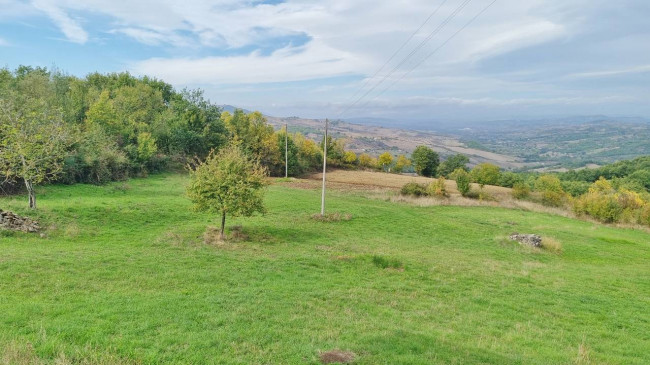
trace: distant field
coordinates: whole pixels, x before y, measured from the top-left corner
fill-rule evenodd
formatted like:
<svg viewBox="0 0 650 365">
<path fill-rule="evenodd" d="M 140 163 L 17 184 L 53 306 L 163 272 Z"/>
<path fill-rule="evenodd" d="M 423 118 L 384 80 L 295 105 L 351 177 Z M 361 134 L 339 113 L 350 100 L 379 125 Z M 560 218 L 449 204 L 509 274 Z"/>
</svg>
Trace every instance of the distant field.
<svg viewBox="0 0 650 365">
<path fill-rule="evenodd" d="M 650 234 L 637 230 L 613 228 L 548 214 L 493 207 L 419 206 L 365 197 L 361 189 L 348 192 L 351 177 L 333 173 L 327 203 L 327 211 L 350 213 L 352 220 L 326 223 L 310 219 L 321 207 L 317 181 L 301 180 L 275 183 L 267 193 L 268 215 L 228 221 L 242 226 L 248 240 L 222 245 L 204 245 L 202 237 L 207 225 L 216 225 L 216 217 L 194 213 L 183 194 L 186 176 L 165 175 L 102 186 L 49 186 L 40 190 L 38 218 L 49 227 L 46 237 L 0 231 L 0 363 L 47 364 L 319 364 L 318 353 L 336 348 L 356 353 L 358 364 L 650 364 L 650 269 Z M 563 246 L 560 253 L 523 247 L 504 238 L 513 231 L 540 234 Z M 0 208 L 27 215 L 25 197 L 0 198 Z M 390 191 L 411 177 L 381 177 Z M 363 175 L 355 176 L 371 187 L 381 174 Z"/>
<path fill-rule="evenodd" d="M 526 166 L 522 160 L 512 155 L 502 154 L 472 147 L 462 142 L 454 135 L 444 134 L 427 131 L 409 130 L 398 128 L 390 128 L 349 123 L 342 121 L 331 121 L 330 126 L 330 132 L 334 137 L 346 139 L 346 148 L 358 153 L 368 153 L 375 156 L 387 151 L 395 155 L 403 154 L 409 155 L 418 145 L 425 145 L 432 148 L 443 156 L 461 153 L 469 157 L 471 164 L 486 162 L 493 163 L 505 168 L 522 168 Z M 319 120 L 300 118 L 286 118 L 268 117 L 268 122 L 278 128 L 283 128 L 286 122 L 290 131 L 302 133 L 316 140 L 321 140 L 324 130 L 324 122 Z"/>
<path fill-rule="evenodd" d="M 542 125 L 527 125 L 523 123 L 516 125 L 507 124 L 502 126 L 481 126 L 461 132 L 462 138 L 469 145 L 478 145 L 482 148 L 503 155 L 516 156 L 529 167 L 535 166 L 553 170 L 571 168 L 578 168 L 594 164 L 600 165 L 650 154 L 650 124 L 612 121 L 606 119 L 577 124 L 571 123 L 565 123 Z"/>
</svg>

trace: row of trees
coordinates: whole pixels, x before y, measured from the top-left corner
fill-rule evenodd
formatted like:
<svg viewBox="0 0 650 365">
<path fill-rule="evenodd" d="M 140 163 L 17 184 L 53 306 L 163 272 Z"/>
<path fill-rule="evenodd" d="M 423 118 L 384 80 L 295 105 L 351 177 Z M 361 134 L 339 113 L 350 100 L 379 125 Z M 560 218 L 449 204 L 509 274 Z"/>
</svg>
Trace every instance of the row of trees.
<svg viewBox="0 0 650 365">
<path fill-rule="evenodd" d="M 284 174 L 285 131 L 276 132 L 259 112 L 247 114 L 240 110 L 228 114 L 205 98 L 200 90 L 174 90 L 172 86 L 162 81 L 146 77 L 138 78 L 127 73 L 91 74 L 83 78 L 67 75 L 59 71 L 22 66 L 14 70 L 0 69 L 0 171 L 5 185 L 10 182 L 23 184 L 29 193 L 31 207 L 36 208 L 35 186 L 49 180 L 65 183 L 100 183 L 182 166 L 195 157 L 202 159 L 231 143 L 240 147 L 245 154 L 259 163 L 272 175 Z M 321 146 L 299 133 L 288 135 L 289 173 L 295 175 L 317 169 L 322 160 Z M 346 152 L 341 141 L 329 138 L 328 158 L 336 165 L 345 163 Z"/>
</svg>

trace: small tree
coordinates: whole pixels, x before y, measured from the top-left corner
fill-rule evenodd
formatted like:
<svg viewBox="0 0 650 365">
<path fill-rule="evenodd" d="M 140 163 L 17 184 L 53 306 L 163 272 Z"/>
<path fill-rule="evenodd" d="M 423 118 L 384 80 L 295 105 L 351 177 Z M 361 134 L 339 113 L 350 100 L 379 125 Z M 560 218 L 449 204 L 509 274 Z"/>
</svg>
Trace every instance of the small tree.
<svg viewBox="0 0 650 365">
<path fill-rule="evenodd" d="M 389 171 L 391 165 L 393 161 L 393 156 L 388 152 L 383 152 L 378 158 L 378 163 L 384 171 Z"/>
<path fill-rule="evenodd" d="M 245 155 L 240 148 L 234 145 L 230 145 L 216 154 L 212 151 L 205 161 L 194 168 L 190 168 L 190 183 L 187 189 L 187 194 L 194 204 L 195 210 L 217 213 L 221 213 L 221 224 L 220 239 L 225 239 L 225 224 L 227 215 L 236 216 L 250 216 L 256 212 L 264 213 L 263 198 L 263 188 L 265 184 L 266 170 L 256 161 Z"/>
<path fill-rule="evenodd" d="M 439 157 L 437 153 L 428 147 L 423 145 L 417 146 L 412 155 L 412 159 L 414 168 L 417 174 L 423 176 L 430 177 L 436 174 L 439 163 Z"/>
<path fill-rule="evenodd" d="M 54 178 L 62 171 L 64 159 L 72 140 L 71 136 L 62 119 L 62 113 L 51 105 L 51 93 L 46 76 L 38 75 L 29 75 L 20 81 L 15 94 L 4 95 L 0 102 L 0 170 L 4 176 L 5 180 L 23 179 L 29 196 L 29 205 L 30 209 L 36 209 L 36 199 L 34 186 Z"/>
<path fill-rule="evenodd" d="M 362 153 L 359 157 L 359 164 L 364 167 L 371 168 L 377 167 L 376 166 L 377 162 L 376 161 L 373 157 L 368 154 L 364 153 Z"/>
<path fill-rule="evenodd" d="M 411 166 L 411 161 L 403 155 L 399 155 L 396 161 L 395 165 L 393 169 L 395 172 L 400 173 Z"/>
<path fill-rule="evenodd" d="M 566 194 L 563 189 L 560 180 L 556 176 L 550 175 L 541 175 L 535 182 L 535 190 L 541 193 L 542 204 L 550 206 L 554 206 L 558 207 L 563 205 L 566 197 Z"/>
<path fill-rule="evenodd" d="M 355 164 L 357 161 L 357 155 L 352 151 L 346 151 L 344 157 L 344 162 L 351 165 Z"/>
</svg>

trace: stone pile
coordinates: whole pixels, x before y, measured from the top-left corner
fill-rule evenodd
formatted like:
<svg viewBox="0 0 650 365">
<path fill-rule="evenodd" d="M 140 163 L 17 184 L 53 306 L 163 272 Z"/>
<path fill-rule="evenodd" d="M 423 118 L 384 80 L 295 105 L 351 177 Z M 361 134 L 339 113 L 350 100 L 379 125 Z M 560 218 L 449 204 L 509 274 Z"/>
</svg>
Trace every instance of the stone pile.
<svg viewBox="0 0 650 365">
<path fill-rule="evenodd" d="M 512 240 L 519 242 L 520 244 L 524 244 L 529 245 L 535 247 L 541 247 L 542 243 L 542 239 L 539 235 L 533 234 L 524 234 L 512 233 L 509 238 Z"/>
<path fill-rule="evenodd" d="M 4 211 L 0 210 L 0 229 L 5 229 L 17 231 L 30 232 L 36 232 L 40 230 L 39 223 L 29 218 L 19 216 L 11 212 Z"/>
</svg>

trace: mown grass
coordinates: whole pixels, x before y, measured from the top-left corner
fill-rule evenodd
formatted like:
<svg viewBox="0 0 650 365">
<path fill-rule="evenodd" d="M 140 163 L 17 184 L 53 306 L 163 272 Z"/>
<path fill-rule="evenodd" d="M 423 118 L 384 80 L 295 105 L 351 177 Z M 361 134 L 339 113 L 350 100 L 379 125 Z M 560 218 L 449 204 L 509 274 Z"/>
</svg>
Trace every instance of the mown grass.
<svg viewBox="0 0 650 365">
<path fill-rule="evenodd" d="M 311 218 L 320 208 L 320 191 L 271 186 L 267 195 L 268 215 L 228 221 L 242 226 L 248 240 L 225 245 L 207 245 L 202 238 L 207 226 L 216 224 L 217 218 L 192 212 L 184 193 L 185 176 L 165 175 L 105 186 L 50 186 L 40 190 L 38 218 L 51 228 L 45 238 L 24 233 L 0 234 L 0 349 L 11 359 L 22 356 L 48 363 L 58 363 L 317 364 L 321 353 L 334 349 L 356 353 L 355 364 L 546 364 L 591 363 L 650 364 L 650 235 L 641 231 L 608 227 L 552 215 L 491 207 L 413 206 L 334 191 L 329 194 L 327 212 L 345 212 L 353 219 L 324 224 Z M 527 248 L 500 238 L 514 232 L 539 234 L 561 243 L 561 252 Z M 0 198 L 0 208 L 28 215 L 24 197 Z"/>
</svg>

